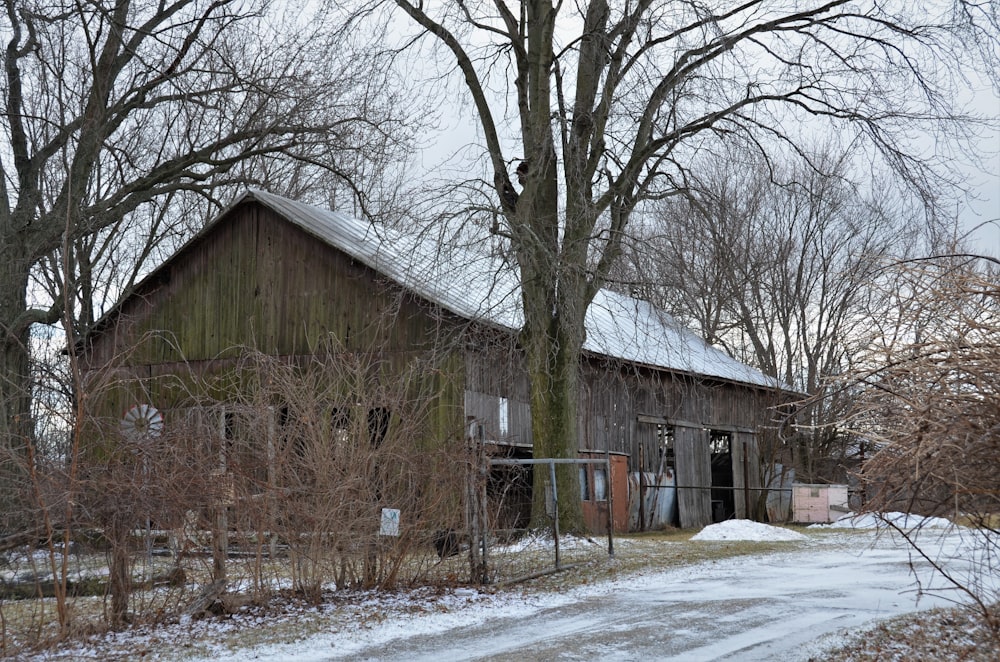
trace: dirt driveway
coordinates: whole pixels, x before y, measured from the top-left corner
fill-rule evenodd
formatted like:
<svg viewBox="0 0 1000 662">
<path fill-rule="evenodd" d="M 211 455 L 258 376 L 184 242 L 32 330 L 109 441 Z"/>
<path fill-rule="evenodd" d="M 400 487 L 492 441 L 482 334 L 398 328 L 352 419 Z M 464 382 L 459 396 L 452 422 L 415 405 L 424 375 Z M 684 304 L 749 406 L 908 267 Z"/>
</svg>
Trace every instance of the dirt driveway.
<svg viewBox="0 0 1000 662">
<path fill-rule="evenodd" d="M 918 595 L 907 549 L 884 536 L 856 535 L 824 537 L 793 552 L 744 557 L 661 572 L 601 586 L 588 587 L 539 603 L 536 610 L 470 615 L 470 623 L 431 633 L 417 622 L 380 633 L 378 628 L 355 640 L 342 640 L 333 654 L 311 659 L 423 660 L 437 662 L 456 660 L 800 660 L 816 653 L 818 641 L 880 619 L 926 608 L 952 604 L 939 596 Z M 940 555 L 953 556 L 960 542 L 954 533 L 940 540 Z M 966 562 L 959 557 L 949 562 L 958 570 Z"/>
</svg>

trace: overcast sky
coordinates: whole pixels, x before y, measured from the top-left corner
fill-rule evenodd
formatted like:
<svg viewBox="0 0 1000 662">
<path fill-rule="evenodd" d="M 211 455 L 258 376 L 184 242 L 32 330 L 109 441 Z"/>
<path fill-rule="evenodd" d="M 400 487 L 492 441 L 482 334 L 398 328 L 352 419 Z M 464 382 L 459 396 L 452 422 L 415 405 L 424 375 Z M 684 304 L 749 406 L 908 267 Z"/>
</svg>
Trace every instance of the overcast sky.
<svg viewBox="0 0 1000 662">
<path fill-rule="evenodd" d="M 971 236 L 977 249 L 996 257 L 1000 257 L 1000 129 L 996 129 L 985 139 L 992 153 L 984 172 L 969 166 L 970 185 L 980 200 L 970 200 L 960 214 L 965 230 L 974 232 Z M 1000 121 L 1000 97 L 993 95 L 992 102 L 995 106 L 997 117 Z"/>
<path fill-rule="evenodd" d="M 967 81 L 956 75 L 956 98 L 964 110 L 992 123 L 992 128 L 983 128 L 975 146 L 979 151 L 978 159 L 968 153 L 969 148 L 952 145 L 934 145 L 932 137 L 927 139 L 928 152 L 953 159 L 968 194 L 955 191 L 952 209 L 959 220 L 958 234 L 968 234 L 971 250 L 1000 257 L 1000 92 L 991 86 L 985 77 L 971 70 L 965 72 Z M 470 163 L 485 152 L 483 138 L 464 87 L 453 80 L 446 84 L 438 78 L 429 82 L 442 90 L 441 124 L 439 130 L 424 137 L 426 147 L 418 157 L 416 168 L 419 173 L 440 181 L 456 181 L 479 175 L 478 171 L 470 170 Z M 520 149 L 516 147 L 506 155 L 517 156 Z M 501 139 L 511 138 L 501 129 Z M 922 142 L 917 134 L 915 147 Z"/>
</svg>

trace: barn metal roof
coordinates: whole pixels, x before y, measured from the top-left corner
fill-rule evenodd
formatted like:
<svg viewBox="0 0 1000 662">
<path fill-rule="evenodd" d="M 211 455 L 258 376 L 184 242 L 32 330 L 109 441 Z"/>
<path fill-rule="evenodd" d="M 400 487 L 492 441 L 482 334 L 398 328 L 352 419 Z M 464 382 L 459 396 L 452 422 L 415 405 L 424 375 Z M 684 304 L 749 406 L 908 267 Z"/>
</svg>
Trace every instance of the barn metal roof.
<svg viewBox="0 0 1000 662">
<path fill-rule="evenodd" d="M 459 245 L 424 236 L 404 234 L 337 212 L 326 210 L 262 191 L 249 191 L 234 203 L 255 200 L 279 214 L 317 238 L 340 250 L 422 297 L 466 319 L 481 321 L 512 330 L 520 328 L 523 319 L 518 271 L 515 265 L 476 247 Z M 782 387 L 778 381 L 710 346 L 666 313 L 645 301 L 603 289 L 597 293 L 587 312 L 584 351 L 652 367 L 770 388 Z"/>
</svg>

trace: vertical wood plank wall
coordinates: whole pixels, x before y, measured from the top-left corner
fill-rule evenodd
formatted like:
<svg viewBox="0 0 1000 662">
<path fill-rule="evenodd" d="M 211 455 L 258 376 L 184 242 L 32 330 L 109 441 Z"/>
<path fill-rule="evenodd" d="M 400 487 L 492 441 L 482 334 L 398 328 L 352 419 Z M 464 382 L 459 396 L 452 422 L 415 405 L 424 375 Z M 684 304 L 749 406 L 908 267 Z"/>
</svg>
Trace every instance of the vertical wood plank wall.
<svg viewBox="0 0 1000 662">
<path fill-rule="evenodd" d="M 680 426 L 675 429 L 675 452 L 677 460 L 676 472 L 678 489 L 677 497 L 679 507 L 680 527 L 687 528 L 702 526 L 711 523 L 711 476 L 710 458 L 708 451 L 708 432 L 700 428 Z"/>
<path fill-rule="evenodd" d="M 657 471 L 661 465 L 661 450 L 656 425 L 640 421 L 640 417 L 661 420 L 675 429 L 675 464 L 682 527 L 703 526 L 712 522 L 709 430 L 716 429 L 732 432 L 732 484 L 736 517 L 748 517 L 744 487 L 748 487 L 753 512 L 760 485 L 759 456 L 755 431 L 768 424 L 773 394 L 752 387 L 649 369 L 639 369 L 616 362 L 594 360 L 584 361 L 578 423 L 580 450 L 625 453 L 629 459 L 629 471 Z M 531 435 L 527 380 L 517 353 L 469 352 L 467 363 L 466 414 L 477 418 L 486 428 L 487 439 L 499 439 L 497 409 L 501 397 L 508 399 L 509 443 L 530 443 Z M 744 469 L 744 442 L 749 455 Z"/>
<path fill-rule="evenodd" d="M 108 363 L 125 348 L 133 353 L 126 362 L 140 378 L 175 371 L 182 365 L 193 371 L 211 369 L 212 361 L 231 360 L 247 345 L 278 356 L 308 356 L 322 337 L 334 336 L 345 349 L 363 351 L 378 347 L 387 364 L 449 344 L 454 353 L 448 392 L 441 396 L 441 425 L 460 418 L 461 412 L 485 425 L 487 437 L 503 443 L 532 444 L 528 381 L 521 354 L 512 348 L 511 334 L 479 329 L 465 321 L 445 318 L 414 296 L 386 284 L 377 274 L 258 204 L 238 206 L 209 233 L 165 266 L 122 306 L 114 324 L 97 334 L 87 357 L 92 366 Z M 630 471 L 657 471 L 661 454 L 656 425 L 639 421 L 642 415 L 675 425 L 675 453 L 682 526 L 698 526 L 711 522 L 710 490 L 711 482 L 708 430 L 715 428 L 734 432 L 732 457 L 734 486 L 744 487 L 743 443 L 751 454 L 749 488 L 760 485 L 755 431 L 767 424 L 774 395 L 761 389 L 589 356 L 583 358 L 578 424 L 581 450 L 619 452 L 628 456 Z M 736 494 L 736 515 L 746 516 L 743 496 Z M 506 425 L 501 425 L 500 404 L 505 403 Z M 147 393 L 152 402 L 166 394 Z M 127 393 L 122 402 L 138 395 Z"/>
</svg>

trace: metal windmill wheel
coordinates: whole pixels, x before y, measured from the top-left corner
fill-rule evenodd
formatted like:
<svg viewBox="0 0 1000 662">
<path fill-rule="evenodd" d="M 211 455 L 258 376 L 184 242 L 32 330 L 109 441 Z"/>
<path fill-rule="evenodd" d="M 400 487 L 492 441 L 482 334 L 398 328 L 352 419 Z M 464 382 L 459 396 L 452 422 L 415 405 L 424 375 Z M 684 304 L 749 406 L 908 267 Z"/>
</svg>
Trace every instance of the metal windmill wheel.
<svg viewBox="0 0 1000 662">
<path fill-rule="evenodd" d="M 164 417 L 154 406 L 147 404 L 137 404 L 130 408 L 123 417 L 121 423 L 122 430 L 127 436 L 135 438 L 150 437 L 157 437 L 162 433 L 164 426 Z"/>
</svg>

